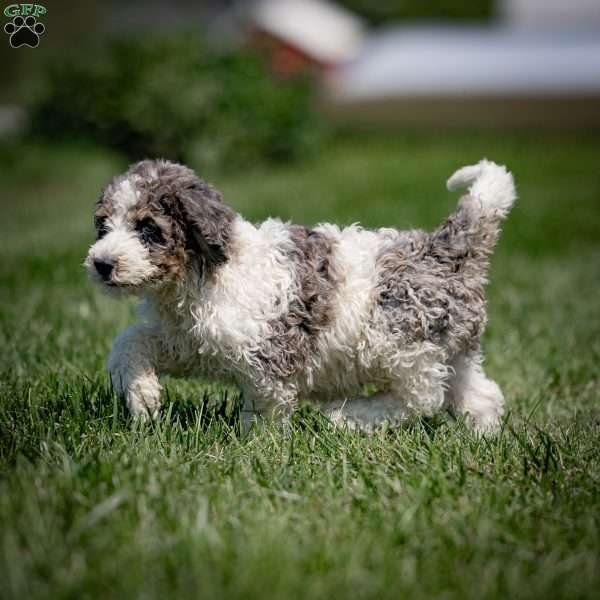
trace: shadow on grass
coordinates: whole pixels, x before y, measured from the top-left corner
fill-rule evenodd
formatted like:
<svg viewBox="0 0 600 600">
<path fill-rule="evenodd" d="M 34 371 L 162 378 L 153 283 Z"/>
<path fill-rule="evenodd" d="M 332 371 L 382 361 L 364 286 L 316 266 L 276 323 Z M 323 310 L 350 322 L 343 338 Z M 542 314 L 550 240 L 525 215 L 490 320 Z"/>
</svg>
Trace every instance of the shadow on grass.
<svg viewBox="0 0 600 600">
<path fill-rule="evenodd" d="M 204 392 L 199 400 L 192 401 L 184 396 L 175 395 L 171 392 L 167 393 L 161 414 L 161 418 L 172 424 L 178 424 L 183 430 L 194 429 L 208 430 L 215 422 L 219 422 L 229 428 L 233 429 L 239 433 L 241 405 L 239 395 L 225 390 L 215 398 L 215 394 L 208 392 Z"/>
</svg>

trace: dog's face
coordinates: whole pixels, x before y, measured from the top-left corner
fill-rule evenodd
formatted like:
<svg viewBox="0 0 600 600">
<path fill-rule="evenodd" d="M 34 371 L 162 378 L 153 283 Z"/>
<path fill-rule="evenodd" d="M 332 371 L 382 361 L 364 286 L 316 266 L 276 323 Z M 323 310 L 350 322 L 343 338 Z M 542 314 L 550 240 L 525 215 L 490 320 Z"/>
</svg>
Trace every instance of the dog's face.
<svg viewBox="0 0 600 600">
<path fill-rule="evenodd" d="M 125 174 L 115 177 L 103 193 L 96 206 L 95 223 L 98 239 L 89 250 L 85 265 L 91 277 L 113 290 L 125 290 L 135 293 L 151 288 L 157 289 L 183 278 L 192 264 L 203 273 L 227 261 L 227 250 L 231 228 L 235 213 L 223 203 L 220 193 L 197 177 L 192 170 L 180 165 L 164 161 L 144 161 L 131 167 Z"/>
</svg>

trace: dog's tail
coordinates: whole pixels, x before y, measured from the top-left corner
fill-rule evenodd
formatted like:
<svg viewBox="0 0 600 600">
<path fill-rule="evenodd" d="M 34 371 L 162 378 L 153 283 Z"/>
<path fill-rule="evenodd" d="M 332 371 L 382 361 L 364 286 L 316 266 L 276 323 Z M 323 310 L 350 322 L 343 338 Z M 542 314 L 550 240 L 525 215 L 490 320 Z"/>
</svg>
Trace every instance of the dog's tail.
<svg viewBox="0 0 600 600">
<path fill-rule="evenodd" d="M 502 220 L 508 213 L 517 198 L 513 177 L 511 173 L 507 171 L 505 167 L 484 159 L 477 164 L 464 167 L 455 172 L 447 181 L 447 188 L 452 191 L 471 184 L 469 188 L 469 195 L 479 201 L 479 211 L 482 218 L 494 220 Z"/>
<path fill-rule="evenodd" d="M 433 235 L 434 246 L 439 245 L 449 257 L 481 260 L 485 262 L 493 250 L 499 236 L 501 222 L 506 217 L 517 197 L 512 174 L 504 167 L 483 159 L 477 164 L 461 168 L 448 179 L 447 186 L 450 191 L 469 185 L 468 193 L 462 197 L 457 209 Z"/>
</svg>

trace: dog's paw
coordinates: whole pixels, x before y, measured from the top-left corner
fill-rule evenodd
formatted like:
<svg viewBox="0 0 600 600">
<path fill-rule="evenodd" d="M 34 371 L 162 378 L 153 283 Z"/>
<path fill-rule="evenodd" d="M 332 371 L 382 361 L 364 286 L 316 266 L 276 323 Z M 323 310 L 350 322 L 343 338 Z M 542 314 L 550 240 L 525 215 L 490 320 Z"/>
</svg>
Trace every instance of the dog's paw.
<svg viewBox="0 0 600 600">
<path fill-rule="evenodd" d="M 489 436 L 493 436 L 499 433 L 502 425 L 502 411 L 496 411 L 481 415 L 477 415 L 476 417 L 470 414 L 465 414 L 465 421 L 470 430 L 478 436 L 484 435 Z"/>
<path fill-rule="evenodd" d="M 127 397 L 127 406 L 130 413 L 133 418 L 145 421 L 147 420 L 154 419 L 159 415 L 160 407 L 160 402 L 156 399 L 141 397 L 137 394 L 130 393 Z"/>
<path fill-rule="evenodd" d="M 129 412 L 133 417 L 145 420 L 158 417 L 160 407 L 160 396 L 162 388 L 156 376 L 153 375 L 141 378 L 138 378 L 127 387 L 126 394 L 126 401 Z"/>
</svg>

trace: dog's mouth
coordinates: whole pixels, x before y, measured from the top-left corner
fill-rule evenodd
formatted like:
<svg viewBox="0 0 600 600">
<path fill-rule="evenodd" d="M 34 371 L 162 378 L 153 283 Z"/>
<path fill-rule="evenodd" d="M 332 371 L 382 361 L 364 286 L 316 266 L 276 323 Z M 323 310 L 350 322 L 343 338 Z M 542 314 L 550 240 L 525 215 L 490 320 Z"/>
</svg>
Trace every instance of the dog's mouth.
<svg viewBox="0 0 600 600">
<path fill-rule="evenodd" d="M 111 281 L 100 281 L 100 287 L 104 293 L 111 297 L 118 298 L 122 298 L 128 296 L 139 296 L 142 291 L 141 286 L 127 283 Z"/>
<path fill-rule="evenodd" d="M 100 283 L 108 288 L 112 289 L 131 290 L 140 288 L 144 286 L 144 283 L 133 283 L 125 281 L 118 281 L 111 279 L 107 280 L 100 280 Z"/>
<path fill-rule="evenodd" d="M 160 282 L 160 279 L 153 280 L 149 279 L 139 282 L 116 281 L 111 279 L 112 280 L 100 280 L 99 282 L 106 291 L 120 295 L 124 294 L 138 295 L 145 291 L 149 291 L 159 286 Z"/>
</svg>

